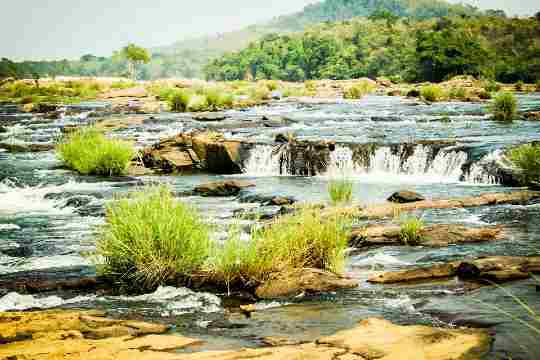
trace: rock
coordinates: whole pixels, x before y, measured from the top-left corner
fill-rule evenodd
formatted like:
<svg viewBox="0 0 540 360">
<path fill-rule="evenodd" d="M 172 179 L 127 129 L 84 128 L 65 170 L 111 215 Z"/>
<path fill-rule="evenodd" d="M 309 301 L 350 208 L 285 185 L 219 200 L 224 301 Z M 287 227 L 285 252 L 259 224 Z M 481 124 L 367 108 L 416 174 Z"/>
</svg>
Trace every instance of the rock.
<svg viewBox="0 0 540 360">
<path fill-rule="evenodd" d="M 492 341 L 486 330 L 472 329 L 444 329 L 418 325 L 414 326 L 403 326 L 395 325 L 384 319 L 371 318 L 360 322 L 356 328 L 339 332 L 332 336 L 324 337 L 318 340 L 317 344 L 348 349 L 348 353 L 360 356 L 364 359 L 393 359 L 406 360 L 429 359 L 433 360 L 438 359 L 442 360 L 463 359 L 478 359 L 489 352 Z"/>
<path fill-rule="evenodd" d="M 514 280 L 530 278 L 530 273 L 536 273 L 540 272 L 540 256 L 530 257 L 492 256 L 494 257 L 483 257 L 469 261 L 456 261 L 428 267 L 392 272 L 386 272 L 369 278 L 367 282 L 378 283 L 394 283 L 429 280 L 457 276 L 464 280 L 470 280 L 477 281 L 488 280 L 492 282 L 504 282 Z"/>
<path fill-rule="evenodd" d="M 233 196 L 238 195 L 239 192 L 244 189 L 255 186 L 256 185 L 248 181 L 230 180 L 225 181 L 221 181 L 204 184 L 198 186 L 193 190 L 197 193 L 202 196 Z"/>
<path fill-rule="evenodd" d="M 425 199 L 422 195 L 421 195 L 415 192 L 406 190 L 404 191 L 400 191 L 396 192 L 389 197 L 388 201 L 396 203 L 409 203 L 426 200 Z"/>
<path fill-rule="evenodd" d="M 273 128 L 277 128 L 284 127 L 294 122 L 290 119 L 286 117 L 280 116 L 272 116 L 264 115 L 262 118 L 263 125 L 264 127 Z"/>
<path fill-rule="evenodd" d="M 402 94 L 401 90 L 399 89 L 393 89 L 395 90 L 391 90 L 387 92 L 387 96 L 401 96 Z"/>
<path fill-rule="evenodd" d="M 24 143 L 18 143 L 20 144 L 12 143 L 0 143 L 0 149 L 4 149 L 8 152 L 16 153 L 37 152 L 44 152 L 49 151 L 54 149 L 54 144 Z"/>
<path fill-rule="evenodd" d="M 381 77 L 377 77 L 376 80 L 377 85 L 385 87 L 389 87 L 393 85 L 392 81 L 387 78 Z"/>
<path fill-rule="evenodd" d="M 242 203 L 259 203 L 265 206 L 280 206 L 291 205 L 297 202 L 296 198 L 291 197 L 276 195 L 268 195 L 256 193 L 248 192 L 242 192 L 238 195 L 237 200 Z"/>
<path fill-rule="evenodd" d="M 533 121 L 540 121 L 540 111 L 528 111 L 524 113 L 523 113 L 522 117 L 524 120 Z"/>
<path fill-rule="evenodd" d="M 19 246 L 5 249 L 0 249 L 0 253 L 4 254 L 11 257 L 17 257 L 21 258 L 30 257 L 33 253 L 32 246 L 28 245 L 21 245 L 23 246 Z"/>
<path fill-rule="evenodd" d="M 329 272 L 320 269 L 304 268 L 293 272 L 280 274 L 257 287 L 255 292 L 256 296 L 262 299 L 269 299 L 293 297 L 303 293 L 321 293 L 333 291 L 340 289 L 350 288 L 354 288 L 358 286 L 358 282 L 355 280 L 344 278 Z"/>
<path fill-rule="evenodd" d="M 126 89 L 112 90 L 100 96 L 104 99 L 123 98 L 144 98 L 149 96 L 148 92 L 147 91 L 144 87 L 133 87 L 135 88 Z"/>
<path fill-rule="evenodd" d="M 2 126 L 0 126 L 0 134 L 3 133 L 7 133 L 8 131 L 8 129 Z"/>
<path fill-rule="evenodd" d="M 61 132 L 64 134 L 71 134 L 77 132 L 80 128 L 80 126 L 78 125 L 64 125 L 63 127 L 62 125 Z"/>
<path fill-rule="evenodd" d="M 51 113 L 55 114 L 60 112 L 60 110 L 61 106 L 56 104 L 38 103 L 34 105 L 32 111 L 38 113 L 44 114 Z"/>
<path fill-rule="evenodd" d="M 421 238 L 420 243 L 421 246 L 439 247 L 458 244 L 473 243 L 488 241 L 493 241 L 502 239 L 504 235 L 502 226 L 495 226 L 476 228 L 468 228 L 464 226 L 453 224 L 434 224 L 423 229 L 420 234 Z M 360 247 L 395 245 L 404 245 L 400 237 L 401 227 L 397 225 L 374 225 L 361 229 L 353 230 L 350 242 L 351 246 Z"/>
<path fill-rule="evenodd" d="M 281 100 L 283 96 L 282 92 L 275 90 L 277 91 L 272 91 L 271 94 L 271 99 L 276 100 Z"/>
<path fill-rule="evenodd" d="M 249 155 L 248 151 L 253 145 L 246 142 L 232 141 L 228 141 L 212 136 L 208 133 L 197 133 L 193 134 L 180 134 L 174 137 L 162 140 L 158 143 L 150 147 L 143 150 L 142 159 L 145 167 L 155 169 L 165 173 L 188 172 L 196 170 L 205 171 L 217 174 L 237 174 L 242 173 L 242 165 Z"/>
<path fill-rule="evenodd" d="M 409 90 L 406 96 L 408 97 L 412 97 L 416 98 L 420 97 L 421 94 L 419 90 L 415 89 L 410 89 L 412 90 Z"/>
<path fill-rule="evenodd" d="M 198 120 L 196 121 L 206 122 L 221 121 L 227 119 L 228 117 L 229 116 L 224 113 L 216 112 L 204 112 L 193 116 L 193 119 Z"/>
</svg>

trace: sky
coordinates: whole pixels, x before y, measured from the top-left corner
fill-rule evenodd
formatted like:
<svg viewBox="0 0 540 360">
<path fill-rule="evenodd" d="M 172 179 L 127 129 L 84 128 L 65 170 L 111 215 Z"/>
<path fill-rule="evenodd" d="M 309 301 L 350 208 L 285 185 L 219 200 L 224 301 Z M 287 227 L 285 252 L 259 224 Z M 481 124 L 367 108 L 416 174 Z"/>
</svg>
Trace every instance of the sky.
<svg viewBox="0 0 540 360">
<path fill-rule="evenodd" d="M 4 0 L 2 6 L 2 21 L 0 21 L 0 57 L 6 57 L 17 60 L 28 59 L 37 60 L 66 59 L 75 59 L 87 53 L 102 56 L 108 56 L 114 51 L 131 42 L 147 47 L 153 47 L 171 44 L 181 39 L 206 34 L 213 34 L 237 29 L 282 15 L 301 10 L 304 6 L 318 0 L 194 0 L 94 0 L 90 1 L 72 0 Z M 510 14 L 531 14 L 540 10 L 539 0 L 466 0 L 471 4 L 485 8 L 502 8 Z"/>
</svg>

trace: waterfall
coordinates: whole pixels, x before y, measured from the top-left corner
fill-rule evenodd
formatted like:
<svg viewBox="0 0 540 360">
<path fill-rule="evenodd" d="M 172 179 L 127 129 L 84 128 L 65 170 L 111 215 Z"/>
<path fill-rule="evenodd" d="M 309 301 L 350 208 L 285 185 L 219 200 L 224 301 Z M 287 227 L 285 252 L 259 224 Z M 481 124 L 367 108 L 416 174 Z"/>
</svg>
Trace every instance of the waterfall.
<svg viewBox="0 0 540 360">
<path fill-rule="evenodd" d="M 464 174 L 462 169 L 468 160 L 467 152 L 441 149 L 437 151 L 432 147 L 424 145 L 417 145 L 412 148 L 412 153 L 405 154 L 404 148 L 394 149 L 390 147 L 379 147 L 369 155 L 369 164 L 364 166 L 355 161 L 354 152 L 350 147 L 338 146 L 330 155 L 330 160 L 325 173 L 320 175 L 327 177 L 337 177 L 358 178 L 372 182 L 402 182 L 425 183 L 456 183 L 462 180 L 472 183 L 495 184 L 495 180 L 487 174 L 481 164 L 472 164 L 469 174 Z M 244 174 L 248 176 L 280 176 L 278 157 L 272 155 L 272 145 L 259 145 L 251 150 L 250 156 L 244 165 Z"/>
<path fill-rule="evenodd" d="M 484 184 L 495 185 L 500 184 L 496 177 L 488 171 L 488 167 L 500 161 L 502 154 L 502 150 L 497 150 L 480 159 L 479 161 L 472 164 L 469 170 L 465 175 L 464 178 L 466 182 L 475 183 L 480 183 Z"/>
</svg>

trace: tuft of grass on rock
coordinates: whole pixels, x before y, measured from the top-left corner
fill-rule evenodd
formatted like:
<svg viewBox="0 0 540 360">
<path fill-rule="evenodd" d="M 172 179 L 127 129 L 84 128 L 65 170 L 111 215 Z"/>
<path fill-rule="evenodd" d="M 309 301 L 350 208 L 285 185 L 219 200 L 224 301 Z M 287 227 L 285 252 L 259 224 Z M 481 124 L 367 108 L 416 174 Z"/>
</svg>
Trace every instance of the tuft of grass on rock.
<svg viewBox="0 0 540 360">
<path fill-rule="evenodd" d="M 524 90 L 524 85 L 525 85 L 523 81 L 521 80 L 519 80 L 519 81 L 515 83 L 514 88 L 516 91 L 520 92 Z"/>
<path fill-rule="evenodd" d="M 436 85 L 427 85 L 429 86 L 424 86 L 420 91 L 421 97 L 430 102 L 436 102 L 442 100 L 444 96 L 444 92 L 442 88 L 440 86 Z"/>
<path fill-rule="evenodd" d="M 81 129 L 65 137 L 56 147 L 59 156 L 65 166 L 78 172 L 84 175 L 97 175 L 112 176 L 125 174 L 131 161 L 135 155 L 135 151 L 131 143 L 120 140 L 107 138 L 104 134 L 95 128 L 91 127 Z"/>
<path fill-rule="evenodd" d="M 211 252 L 211 243 L 209 237 L 209 226 L 202 221 L 197 211 L 190 206 L 175 199 L 167 187 L 161 186 L 148 188 L 131 194 L 127 197 L 116 201 L 107 206 L 106 224 L 100 229 L 97 245 L 97 254 L 105 260 L 104 274 L 125 280 L 139 285 L 144 289 L 150 289 L 180 276 L 190 277 L 202 269 Z"/>
<path fill-rule="evenodd" d="M 190 93 L 185 90 L 177 89 L 172 90 L 162 90 L 160 97 L 166 99 L 171 111 L 176 112 L 186 112 L 192 96 Z"/>
<path fill-rule="evenodd" d="M 491 113 L 492 113 L 495 120 L 508 122 L 513 121 L 516 116 L 517 112 L 517 105 L 518 105 L 516 97 L 511 93 L 505 92 L 496 96 L 490 108 Z"/>
<path fill-rule="evenodd" d="M 410 216 L 402 219 L 400 226 L 400 240 L 406 245 L 415 246 L 420 244 L 422 240 L 422 232 L 425 228 L 425 224 L 422 219 L 414 216 Z"/>
<path fill-rule="evenodd" d="M 328 193 L 331 201 L 333 205 L 342 204 L 347 204 L 352 202 L 353 196 L 353 184 L 351 181 L 344 179 L 339 179 L 337 180 L 331 180 L 328 185 Z"/>
<path fill-rule="evenodd" d="M 360 81 L 354 85 L 346 89 L 345 88 L 344 95 L 343 95 L 345 99 L 360 99 L 364 97 L 366 95 L 374 91 L 375 89 L 375 85 L 365 80 L 361 80 L 363 81 Z"/>
<path fill-rule="evenodd" d="M 525 144 L 511 150 L 509 154 L 509 159 L 516 167 L 520 169 L 521 173 L 520 175 L 524 184 L 527 185 L 532 185 L 536 187 L 540 186 L 540 144 Z"/>
</svg>

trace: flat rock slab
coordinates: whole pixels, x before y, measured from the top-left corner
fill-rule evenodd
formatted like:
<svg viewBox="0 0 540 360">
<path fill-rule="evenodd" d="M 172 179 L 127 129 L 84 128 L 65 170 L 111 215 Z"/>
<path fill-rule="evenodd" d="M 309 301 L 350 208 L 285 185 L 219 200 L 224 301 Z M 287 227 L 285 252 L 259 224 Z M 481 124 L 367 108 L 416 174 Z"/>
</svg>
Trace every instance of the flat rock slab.
<svg viewBox="0 0 540 360">
<path fill-rule="evenodd" d="M 227 114 L 218 112 L 203 112 L 205 113 L 201 113 L 194 115 L 193 114 L 193 119 L 197 121 L 204 122 L 208 122 L 221 121 L 227 119 L 229 116 Z"/>
<path fill-rule="evenodd" d="M 475 228 L 468 228 L 464 226 L 452 224 L 436 224 L 427 227 L 420 231 L 421 240 L 419 245 L 423 246 L 438 247 L 456 244 L 474 243 L 481 242 L 499 240 L 504 238 L 503 226 L 495 226 Z M 353 230 L 350 241 L 351 245 L 359 248 L 372 246 L 397 245 L 405 245 L 400 238 L 401 227 L 396 225 L 376 225 L 365 228 Z"/>
<path fill-rule="evenodd" d="M 411 203 L 420 201 L 424 201 L 425 199 L 423 196 L 415 192 L 411 191 L 399 191 L 389 196 L 388 201 L 395 203 Z"/>
<path fill-rule="evenodd" d="M 225 360 L 256 359 L 271 360 L 304 359 L 322 360 L 415 359 L 445 360 L 458 359 L 478 359 L 488 352 L 492 339 L 484 330 L 458 329 L 441 329 L 424 326 L 399 326 L 382 319 L 373 318 L 362 321 L 354 328 L 308 343 L 300 344 L 284 341 L 272 341 L 280 346 L 254 349 L 242 349 L 223 351 L 197 351 L 193 347 L 203 344 L 201 340 L 166 333 L 168 328 L 162 325 L 143 322 L 106 319 L 102 313 L 94 311 L 64 311 L 58 310 L 20 313 L 0 313 L 0 359 L 25 359 L 48 360 L 62 359 L 77 360 L 81 359 L 162 360 Z M 187 349 L 187 352 L 175 352 L 180 349 Z"/>
<path fill-rule="evenodd" d="M 256 290 L 256 296 L 262 299 L 288 298 L 296 296 L 302 293 L 318 293 L 334 291 L 339 289 L 354 288 L 358 287 L 358 281 L 342 277 L 329 272 L 317 269 L 306 268 L 287 274 L 281 274 L 274 278 L 269 280 L 261 285 Z"/>
<path fill-rule="evenodd" d="M 457 276 L 464 280 L 484 282 L 495 282 L 499 283 L 503 282 L 529 278 L 531 273 L 540 273 L 540 256 L 529 257 L 494 256 L 480 258 L 473 260 L 457 261 L 425 267 L 392 272 L 385 272 L 374 276 L 368 279 L 368 282 L 384 284 L 426 281 Z"/>
<path fill-rule="evenodd" d="M 53 150 L 55 148 L 54 144 L 49 144 L 27 143 L 29 144 L 22 143 L 18 144 L 14 143 L 15 144 L 7 143 L 0 143 L 0 148 L 12 153 L 16 153 L 39 152 L 44 152 Z"/>
<path fill-rule="evenodd" d="M 204 184 L 197 186 L 194 190 L 194 192 L 202 196 L 221 196 L 225 197 L 230 196 L 236 196 L 242 190 L 250 187 L 254 187 L 255 184 L 247 181 L 235 180 L 228 180 L 226 181 L 221 181 Z"/>
</svg>

